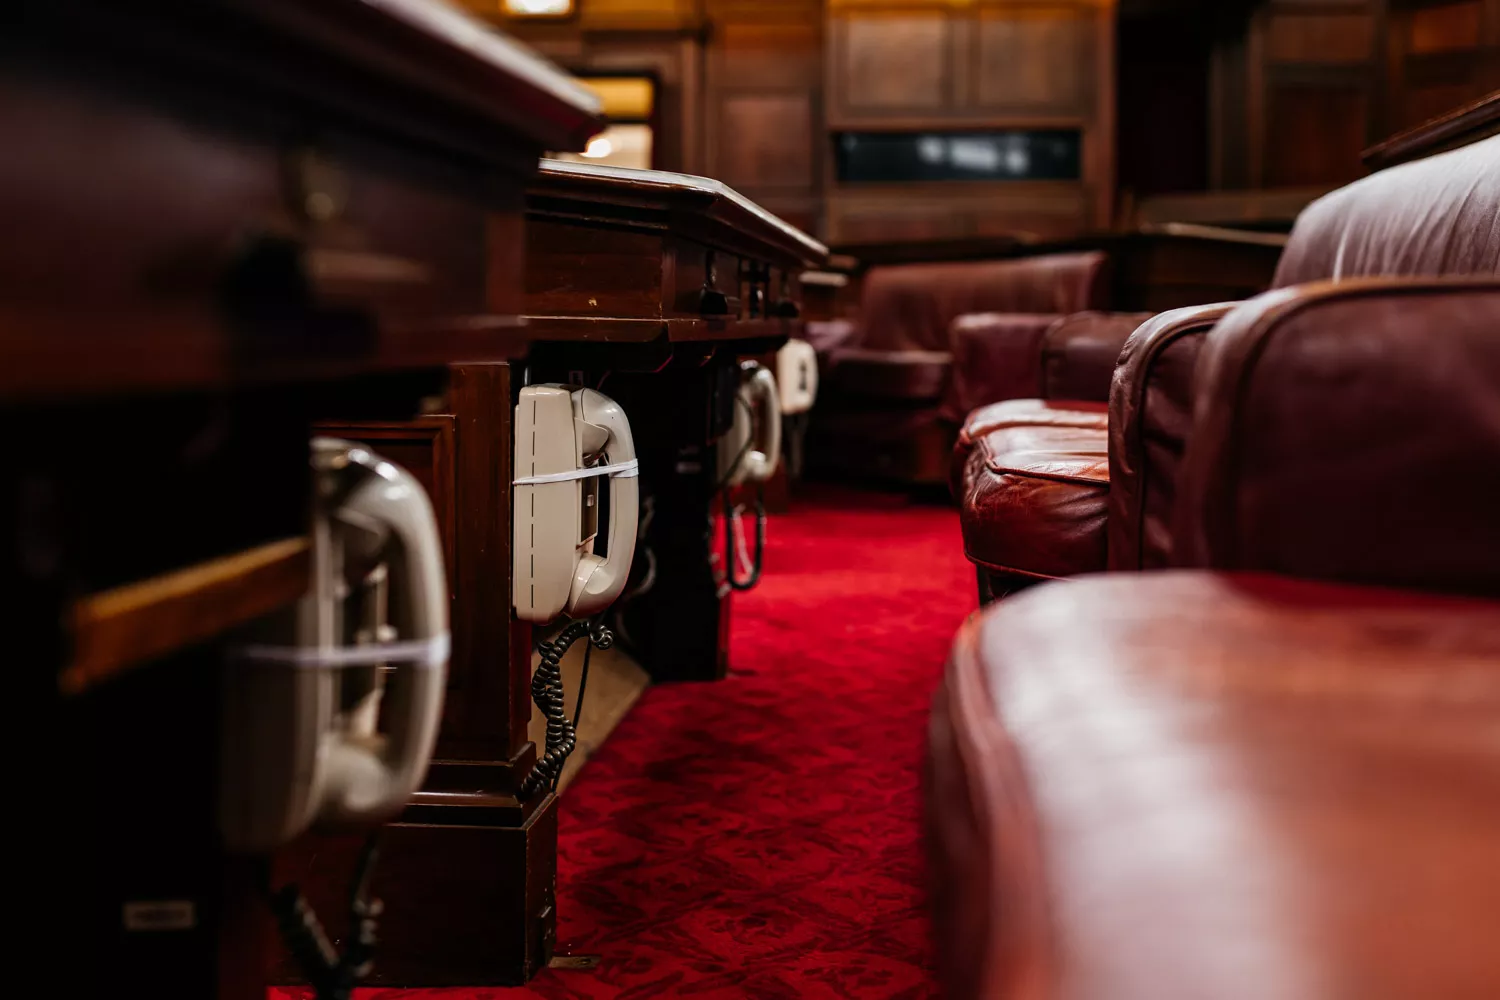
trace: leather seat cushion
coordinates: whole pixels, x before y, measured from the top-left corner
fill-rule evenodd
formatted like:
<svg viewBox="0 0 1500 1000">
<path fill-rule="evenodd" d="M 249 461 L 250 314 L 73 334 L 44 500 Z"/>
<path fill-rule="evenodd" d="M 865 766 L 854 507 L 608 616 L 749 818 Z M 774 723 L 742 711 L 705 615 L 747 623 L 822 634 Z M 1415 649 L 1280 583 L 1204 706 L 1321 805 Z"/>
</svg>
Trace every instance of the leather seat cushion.
<svg viewBox="0 0 1500 1000">
<path fill-rule="evenodd" d="M 946 352 L 918 350 L 891 351 L 839 348 L 831 353 L 824 383 L 826 391 L 837 397 L 863 399 L 891 399 L 909 401 L 934 401 L 942 397 L 947 387 L 952 364 L 952 355 Z"/>
<path fill-rule="evenodd" d="M 932 720 L 927 813 L 943 994 L 955 1000 L 1033 995 L 1086 1000 L 1306 1000 L 1500 996 L 1500 954 L 1493 939 L 1500 882 L 1500 746 L 1500 603 L 1260 576 L 1165 571 L 1147 575 L 1114 574 L 1036 588 L 971 619 L 957 639 Z"/>
<path fill-rule="evenodd" d="M 965 551 L 970 560 L 987 569 L 1024 576 L 1046 578 L 1069 576 L 1106 568 L 1106 515 L 1109 491 L 1107 405 L 1098 403 L 1010 400 L 982 408 L 971 415 L 955 447 L 951 486 L 958 500 Z"/>
</svg>

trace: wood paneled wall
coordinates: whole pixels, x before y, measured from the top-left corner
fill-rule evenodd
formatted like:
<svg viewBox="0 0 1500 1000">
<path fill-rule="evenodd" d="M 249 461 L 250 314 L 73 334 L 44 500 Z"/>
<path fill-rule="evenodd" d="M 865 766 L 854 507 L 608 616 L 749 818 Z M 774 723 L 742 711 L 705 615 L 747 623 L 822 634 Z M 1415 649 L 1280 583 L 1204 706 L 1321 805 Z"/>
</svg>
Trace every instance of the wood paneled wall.
<svg viewBox="0 0 1500 1000">
<path fill-rule="evenodd" d="M 846 130 L 1077 128 L 1082 132 L 1083 161 L 1080 181 L 837 186 L 828 172 L 827 237 L 836 243 L 901 239 L 941 239 L 1014 234 L 1046 239 L 1110 225 L 1114 194 L 1115 9 L 1113 0 L 827 0 L 826 88 L 828 137 Z"/>
<path fill-rule="evenodd" d="M 823 22 L 820 0 L 705 0 L 709 29 L 705 68 L 704 162 L 708 172 L 810 233 L 820 230 L 823 165 L 827 155 L 822 123 Z"/>
<path fill-rule="evenodd" d="M 716 176 L 798 225 L 836 244 L 1010 236 L 1051 240 L 1128 222 L 1141 199 L 1187 192 L 1294 192 L 1303 199 L 1363 176 L 1359 153 L 1374 142 L 1500 87 L 1500 0 L 1081 0 L 579 0 L 579 14 L 562 22 L 505 21 L 498 0 L 465 0 L 564 66 L 579 72 L 650 72 L 661 82 L 657 166 Z M 839 185 L 834 175 L 834 136 L 843 131 L 985 130 L 1011 128 L 1079 128 L 1083 138 L 1082 179 L 1076 182 L 966 182 Z"/>
<path fill-rule="evenodd" d="M 1249 15 L 1246 24 L 1228 26 L 1214 52 L 1211 88 L 1211 185 L 1219 190 L 1339 186 L 1363 175 L 1359 153 L 1383 134 L 1378 108 L 1380 88 L 1380 54 L 1377 40 L 1384 20 L 1380 0 L 1269 0 Z"/>
<path fill-rule="evenodd" d="M 578 74 L 616 73 L 652 75 L 657 79 L 659 112 L 655 140 L 655 166 L 661 169 L 705 173 L 702 138 L 704 113 L 703 92 L 706 23 L 702 0 L 580 0 L 576 16 L 562 21 L 513 19 L 502 16 L 500 0 L 462 0 L 470 10 L 487 17 L 561 66 Z"/>
<path fill-rule="evenodd" d="M 1500 88 L 1500 0 L 1390 0 L 1385 38 L 1386 79 L 1384 132 L 1391 133 L 1411 128 Z"/>
</svg>

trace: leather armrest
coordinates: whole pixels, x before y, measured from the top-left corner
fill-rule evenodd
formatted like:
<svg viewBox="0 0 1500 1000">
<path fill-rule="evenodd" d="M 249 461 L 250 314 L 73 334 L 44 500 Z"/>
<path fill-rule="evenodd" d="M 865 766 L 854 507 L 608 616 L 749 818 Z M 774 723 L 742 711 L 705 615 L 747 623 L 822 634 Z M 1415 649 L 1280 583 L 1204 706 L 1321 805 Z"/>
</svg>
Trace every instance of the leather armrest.
<svg viewBox="0 0 1500 1000">
<path fill-rule="evenodd" d="M 1500 281 L 1377 278 L 1298 286 L 1258 296 L 1222 319 L 1199 359 L 1191 439 L 1181 471 L 1175 539 L 1178 564 L 1272 572 L 1342 582 L 1500 595 Z"/>
<path fill-rule="evenodd" d="M 1056 400 L 1108 402 L 1113 373 L 1126 340 L 1141 324 L 1152 318 L 1153 313 L 1119 313 L 1083 312 L 1066 317 L 1056 322 L 1045 332 L 1041 349 L 1041 398 Z"/>
<path fill-rule="evenodd" d="M 981 406 L 1010 399 L 1041 398 L 1042 345 L 1048 330 L 1065 317 L 1055 314 L 978 313 L 958 316 L 950 326 L 950 339 L 953 349 L 953 374 L 940 412 L 944 418 L 961 425 L 970 413 Z"/>
<path fill-rule="evenodd" d="M 1109 568 L 1127 570 L 1164 567 L 1172 564 L 1172 523 L 1177 475 L 1191 426 L 1194 370 L 1205 337 L 1234 306 L 1233 302 L 1171 310 L 1148 320 L 1128 337 L 1114 371 L 1110 394 L 1110 489 L 1108 527 Z"/>
</svg>

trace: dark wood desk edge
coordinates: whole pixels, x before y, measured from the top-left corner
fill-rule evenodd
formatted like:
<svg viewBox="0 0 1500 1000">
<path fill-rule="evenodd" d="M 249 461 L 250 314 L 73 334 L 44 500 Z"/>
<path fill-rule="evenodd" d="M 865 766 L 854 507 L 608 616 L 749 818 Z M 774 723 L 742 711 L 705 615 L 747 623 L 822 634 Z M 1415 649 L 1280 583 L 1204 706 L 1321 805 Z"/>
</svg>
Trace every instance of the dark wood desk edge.
<svg viewBox="0 0 1500 1000">
<path fill-rule="evenodd" d="M 469 122 L 502 131 L 535 149 L 578 150 L 604 126 L 598 98 L 544 59 L 466 12 L 424 0 L 203 0 L 186 19 L 176 5 L 165 2 L 135 4 L 128 12 L 105 0 L 56 0 L 27 12 L 21 23 L 19 37 L 47 37 L 69 49 L 107 39 L 145 41 L 163 57 L 172 57 L 172 47 L 161 48 L 161 39 L 191 33 L 200 63 L 212 58 L 213 72 L 224 76 L 252 71 L 264 82 L 276 82 L 268 67 L 244 59 L 245 47 L 258 45 L 285 54 L 303 49 L 318 52 L 322 76 L 389 88 L 463 113 Z M 398 118 L 381 109 L 361 109 L 404 132 Z M 495 153 L 503 157 L 511 151 L 496 146 Z M 282 84 L 300 79 L 291 73 Z"/>
<path fill-rule="evenodd" d="M 1500 133 L 1500 89 L 1475 102 L 1396 135 L 1366 150 L 1362 155 L 1363 163 L 1372 170 L 1379 170 L 1464 146 Z"/>
<path fill-rule="evenodd" d="M 643 225 L 701 239 L 720 248 L 788 267 L 804 269 L 822 266 L 828 258 L 828 247 L 717 180 L 673 172 L 591 167 L 565 161 L 543 160 L 540 171 L 527 187 L 528 215 L 555 215 L 606 224 Z M 613 206 L 631 211 L 615 216 L 602 217 L 598 206 Z"/>
</svg>

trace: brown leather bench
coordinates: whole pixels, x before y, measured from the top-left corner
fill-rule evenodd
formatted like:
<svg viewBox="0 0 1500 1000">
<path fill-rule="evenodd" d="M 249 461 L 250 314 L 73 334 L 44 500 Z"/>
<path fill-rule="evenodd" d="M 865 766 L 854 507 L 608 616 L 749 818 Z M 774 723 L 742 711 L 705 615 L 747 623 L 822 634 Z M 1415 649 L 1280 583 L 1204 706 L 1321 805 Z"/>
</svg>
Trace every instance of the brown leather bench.
<svg viewBox="0 0 1500 1000">
<path fill-rule="evenodd" d="M 1039 587 L 977 614 L 959 634 L 933 714 L 927 807 L 943 995 L 959 1000 L 1030 996 L 1131 1000 L 1485 997 L 1500 995 L 1500 849 L 1500 389 L 1500 283 L 1373 279 L 1308 285 L 1265 295 L 1235 310 L 1205 339 L 1164 561 L 1181 569 L 1099 575 Z"/>
<path fill-rule="evenodd" d="M 957 315 L 980 313 L 1009 317 L 1034 345 L 1033 355 L 1040 351 L 1040 338 L 1055 322 L 1071 314 L 1105 307 L 1108 290 L 1105 254 L 1094 252 L 1018 259 L 893 265 L 869 269 L 862 282 L 859 322 L 816 325 L 808 334 L 821 356 L 820 400 L 807 442 L 810 463 L 823 469 L 850 475 L 875 476 L 912 483 L 942 483 L 958 423 L 968 409 L 956 410 L 953 394 L 956 359 L 950 326 Z M 1039 357 L 1023 366 L 1027 374 L 1037 369 Z"/>
<path fill-rule="evenodd" d="M 1186 444 L 1199 351 L 1232 303 L 1175 310 L 1150 319 L 1129 336 L 1115 366 L 1107 428 L 1070 436 L 1067 447 L 1080 454 L 1108 453 L 1108 467 L 1091 465 L 1084 477 L 1092 502 L 1107 497 L 1108 516 L 1059 517 L 1053 508 L 1059 493 L 1032 489 L 1034 476 L 1048 476 L 1057 456 L 1037 449 L 1034 469 L 1016 461 L 1002 466 L 968 458 L 978 448 L 995 453 L 1006 445 L 984 429 L 990 413 L 982 408 L 968 418 L 959 437 L 953 467 L 962 471 L 951 485 L 963 509 L 964 545 L 980 570 L 982 595 L 1009 592 L 1039 578 L 1070 576 L 1094 571 L 1164 566 L 1170 562 L 1171 534 L 1166 523 L 1173 505 L 1176 471 Z M 1500 136 L 1464 148 L 1387 170 L 1333 193 L 1310 206 L 1297 223 L 1277 274 L 1276 287 L 1289 295 L 1301 283 L 1323 280 L 1342 281 L 1369 275 L 1500 275 Z M 982 557 L 1003 547 L 1022 528 L 1050 534 L 1032 541 L 1028 549 L 1046 557 L 1000 565 Z M 1053 396 L 1047 421 L 1054 422 L 1069 401 Z M 996 358 L 1021 349 L 991 342 L 985 349 Z M 1007 331 L 988 329 L 989 340 L 1022 340 Z M 1013 438 L 1020 432 L 1009 426 L 1002 438 Z"/>
</svg>

